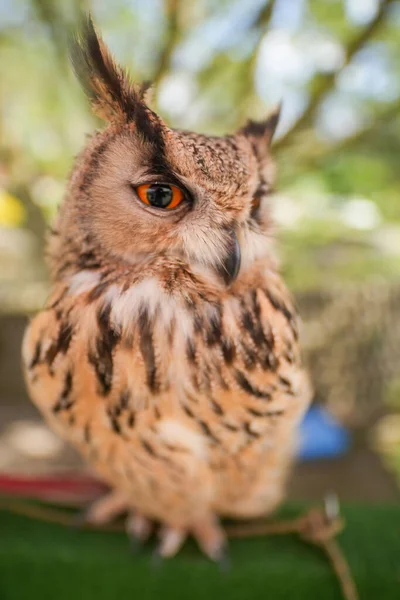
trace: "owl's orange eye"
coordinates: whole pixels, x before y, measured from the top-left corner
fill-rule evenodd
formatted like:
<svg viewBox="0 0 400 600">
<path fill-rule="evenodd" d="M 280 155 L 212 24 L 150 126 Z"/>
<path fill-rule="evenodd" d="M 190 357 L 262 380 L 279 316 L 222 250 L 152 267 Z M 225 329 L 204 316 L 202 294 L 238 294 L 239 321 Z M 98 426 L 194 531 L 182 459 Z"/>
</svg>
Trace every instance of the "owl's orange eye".
<svg viewBox="0 0 400 600">
<path fill-rule="evenodd" d="M 160 184 L 146 184 L 136 187 L 136 191 L 141 201 L 148 205 L 158 208 L 167 209 L 172 209 L 178 206 L 184 198 L 183 192 L 176 186 L 168 184 Z"/>
</svg>

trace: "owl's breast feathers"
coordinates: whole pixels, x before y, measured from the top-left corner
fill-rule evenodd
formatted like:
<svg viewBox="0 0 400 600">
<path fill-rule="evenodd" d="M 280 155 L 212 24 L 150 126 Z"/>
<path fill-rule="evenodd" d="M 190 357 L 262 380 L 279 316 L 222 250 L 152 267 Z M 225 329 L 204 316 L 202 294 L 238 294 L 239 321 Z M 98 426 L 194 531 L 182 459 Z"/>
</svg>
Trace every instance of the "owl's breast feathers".
<svg viewBox="0 0 400 600">
<path fill-rule="evenodd" d="M 95 462 L 97 457 L 112 440 L 138 445 L 150 454 L 155 453 L 152 436 L 162 437 L 171 447 L 179 446 L 211 461 L 224 461 L 224 456 L 253 451 L 262 453 L 280 443 L 292 447 L 293 430 L 309 401 L 308 383 L 300 362 L 296 316 L 287 292 L 276 272 L 265 269 L 245 280 L 239 280 L 231 290 L 222 292 L 199 285 L 192 273 L 177 269 L 174 276 L 164 277 L 125 274 L 92 270 L 81 271 L 55 286 L 47 306 L 32 322 L 25 337 L 23 355 L 27 381 L 32 398 L 55 428 L 64 436 L 79 446 L 87 457 Z"/>
</svg>

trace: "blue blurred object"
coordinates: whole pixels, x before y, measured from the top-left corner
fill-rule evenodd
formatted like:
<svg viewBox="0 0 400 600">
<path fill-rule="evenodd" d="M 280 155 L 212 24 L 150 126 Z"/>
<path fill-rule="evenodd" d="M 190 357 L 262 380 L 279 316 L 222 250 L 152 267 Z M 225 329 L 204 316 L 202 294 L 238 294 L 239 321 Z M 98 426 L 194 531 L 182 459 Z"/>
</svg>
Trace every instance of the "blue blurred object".
<svg viewBox="0 0 400 600">
<path fill-rule="evenodd" d="M 341 425 L 320 405 L 314 404 L 305 415 L 300 427 L 300 446 L 298 452 L 298 458 L 301 460 L 306 460 L 332 458 L 345 454 L 348 450 L 350 446 L 350 433 Z"/>
</svg>

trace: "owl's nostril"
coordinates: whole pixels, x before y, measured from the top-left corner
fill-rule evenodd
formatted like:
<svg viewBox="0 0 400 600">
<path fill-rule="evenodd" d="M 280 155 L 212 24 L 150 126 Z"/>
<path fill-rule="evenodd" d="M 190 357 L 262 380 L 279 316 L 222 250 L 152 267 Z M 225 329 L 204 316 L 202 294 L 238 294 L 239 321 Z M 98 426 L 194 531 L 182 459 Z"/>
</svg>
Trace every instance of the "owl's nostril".
<svg viewBox="0 0 400 600">
<path fill-rule="evenodd" d="M 240 269 L 241 261 L 241 252 L 239 242 L 236 234 L 234 230 L 230 231 L 229 242 L 226 256 L 219 270 L 221 275 L 223 278 L 226 285 L 230 285 L 237 277 Z"/>
</svg>

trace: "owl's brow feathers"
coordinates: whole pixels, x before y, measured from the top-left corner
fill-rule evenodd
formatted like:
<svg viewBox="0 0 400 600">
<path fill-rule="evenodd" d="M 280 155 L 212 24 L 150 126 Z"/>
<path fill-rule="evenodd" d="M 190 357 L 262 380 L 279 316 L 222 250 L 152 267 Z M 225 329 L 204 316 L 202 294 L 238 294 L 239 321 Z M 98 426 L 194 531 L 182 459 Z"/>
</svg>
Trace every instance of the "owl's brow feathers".
<svg viewBox="0 0 400 600">
<path fill-rule="evenodd" d="M 148 81 L 137 87 L 131 82 L 127 73 L 117 64 L 98 33 L 95 29 L 90 15 L 82 16 L 79 30 L 72 37 L 69 49 L 70 59 L 75 73 L 90 101 L 94 112 L 101 118 L 111 123 L 122 125 L 132 123 L 145 140 L 151 142 L 160 150 L 164 150 L 164 140 L 162 136 L 162 127 L 159 117 L 145 104 L 144 97 L 149 85 Z"/>
</svg>

